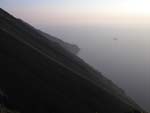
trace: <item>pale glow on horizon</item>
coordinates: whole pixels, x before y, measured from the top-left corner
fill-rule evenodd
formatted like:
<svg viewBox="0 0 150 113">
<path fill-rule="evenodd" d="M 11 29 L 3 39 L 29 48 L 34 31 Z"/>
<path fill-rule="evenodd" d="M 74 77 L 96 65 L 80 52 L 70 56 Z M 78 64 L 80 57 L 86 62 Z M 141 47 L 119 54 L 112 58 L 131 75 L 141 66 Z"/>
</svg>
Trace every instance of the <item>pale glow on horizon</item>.
<svg viewBox="0 0 150 113">
<path fill-rule="evenodd" d="M 46 24 L 75 24 L 88 24 L 107 23 L 142 23 L 140 22 L 146 23 L 150 23 L 150 1 L 148 0 L 49 0 L 38 0 L 40 1 L 34 0 L 25 0 L 27 1 L 15 0 L 12 1 L 8 0 L 4 0 L 0 1 L 0 7 L 1 7 L 7 10 L 13 14 L 17 17 L 24 19 L 29 22 L 35 24 L 41 23 Z"/>
</svg>

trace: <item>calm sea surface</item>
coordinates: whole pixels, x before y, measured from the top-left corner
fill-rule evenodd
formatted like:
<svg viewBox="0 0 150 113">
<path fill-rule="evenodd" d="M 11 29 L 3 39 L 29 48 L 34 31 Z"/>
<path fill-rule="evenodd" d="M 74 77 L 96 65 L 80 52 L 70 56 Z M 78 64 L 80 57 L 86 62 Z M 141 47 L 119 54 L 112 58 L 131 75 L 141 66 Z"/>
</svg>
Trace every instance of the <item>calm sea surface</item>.
<svg viewBox="0 0 150 113">
<path fill-rule="evenodd" d="M 55 26 L 39 27 L 43 30 L 50 34 L 60 38 L 61 39 L 68 42 L 76 44 L 81 48 L 79 55 L 84 60 L 95 68 L 103 73 L 103 75 L 110 79 L 120 87 L 140 105 L 144 108 L 150 111 L 150 25 L 107 25 L 79 26 L 75 25 L 77 26 Z"/>
</svg>

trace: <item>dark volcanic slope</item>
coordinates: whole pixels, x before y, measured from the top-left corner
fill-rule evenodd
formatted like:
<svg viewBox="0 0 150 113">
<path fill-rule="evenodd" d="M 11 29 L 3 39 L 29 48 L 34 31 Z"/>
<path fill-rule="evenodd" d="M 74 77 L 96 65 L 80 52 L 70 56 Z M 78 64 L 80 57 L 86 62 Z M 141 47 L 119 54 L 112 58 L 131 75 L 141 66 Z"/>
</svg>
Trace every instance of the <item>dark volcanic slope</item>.
<svg viewBox="0 0 150 113">
<path fill-rule="evenodd" d="M 96 113 L 94 112 L 103 113 L 123 113 L 131 110 L 132 109 L 137 109 L 141 110 L 139 106 L 135 104 L 132 100 L 127 97 L 122 90 L 115 85 L 109 80 L 104 77 L 98 72 L 93 69 L 79 58 L 73 54 L 69 52 L 62 47 L 58 43 L 48 40 L 36 30 L 31 27 L 20 20 L 15 18 L 4 11 L 0 8 L 0 64 L 2 68 L 0 70 L 0 86 L 3 91 L 8 95 L 9 99 L 9 106 L 19 110 L 23 113 L 43 113 L 45 112 L 50 113 L 54 112 L 61 113 Z"/>
</svg>

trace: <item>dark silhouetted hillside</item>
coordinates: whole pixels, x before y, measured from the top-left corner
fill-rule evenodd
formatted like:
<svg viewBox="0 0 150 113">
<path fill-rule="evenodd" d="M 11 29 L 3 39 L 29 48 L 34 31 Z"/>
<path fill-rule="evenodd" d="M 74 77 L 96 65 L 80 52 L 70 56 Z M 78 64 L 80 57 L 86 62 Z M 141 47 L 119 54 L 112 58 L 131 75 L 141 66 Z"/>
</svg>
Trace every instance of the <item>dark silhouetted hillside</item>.
<svg viewBox="0 0 150 113">
<path fill-rule="evenodd" d="M 128 112 L 135 109 L 138 110 L 142 110 L 139 106 L 128 97 L 126 95 L 123 91 L 97 71 L 95 70 L 78 57 L 67 50 L 59 43 L 50 39 L 48 39 L 38 31 L 31 26 L 20 20 L 12 16 L 0 8 L 0 66 L 1 64 L 0 73 L 0 88 L 7 94 L 8 98 L 8 106 L 12 109 L 16 109 L 22 113 L 97 113 L 123 113 Z M 51 37 L 50 35 L 47 37 Z"/>
</svg>

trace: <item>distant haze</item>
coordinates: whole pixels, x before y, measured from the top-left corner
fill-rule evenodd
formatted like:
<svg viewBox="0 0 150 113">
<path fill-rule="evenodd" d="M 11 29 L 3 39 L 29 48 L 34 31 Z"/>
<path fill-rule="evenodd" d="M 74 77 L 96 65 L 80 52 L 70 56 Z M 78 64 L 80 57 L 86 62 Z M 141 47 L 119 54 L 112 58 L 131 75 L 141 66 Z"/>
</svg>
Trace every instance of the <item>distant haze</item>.
<svg viewBox="0 0 150 113">
<path fill-rule="evenodd" d="M 41 27 L 41 29 L 53 35 L 58 37 L 63 40 L 68 41 L 68 42 L 77 44 L 81 49 L 79 56 L 94 67 L 96 69 L 103 73 L 104 76 L 110 79 L 114 82 L 120 87 L 124 89 L 127 94 L 128 95 L 132 97 L 136 102 L 144 108 L 150 111 L 150 31 L 149 33 L 150 26 L 117 26 L 113 25 L 107 26 L 100 25 L 96 26 L 53 26 Z"/>
<path fill-rule="evenodd" d="M 87 62 L 97 69 L 114 82 L 120 87 L 124 89 L 126 93 L 130 96 L 139 104 L 144 108 L 150 111 L 150 30 L 150 0 L 0 0 L 0 7 L 3 8 L 17 17 L 22 19 L 54 36 L 58 37 L 63 40 L 72 43 L 77 44 L 81 49 L 79 56 Z"/>
</svg>

